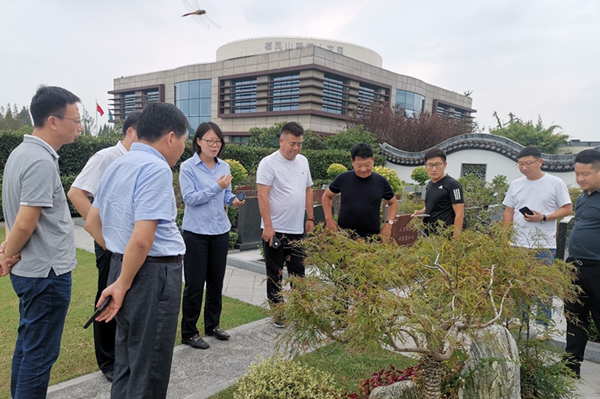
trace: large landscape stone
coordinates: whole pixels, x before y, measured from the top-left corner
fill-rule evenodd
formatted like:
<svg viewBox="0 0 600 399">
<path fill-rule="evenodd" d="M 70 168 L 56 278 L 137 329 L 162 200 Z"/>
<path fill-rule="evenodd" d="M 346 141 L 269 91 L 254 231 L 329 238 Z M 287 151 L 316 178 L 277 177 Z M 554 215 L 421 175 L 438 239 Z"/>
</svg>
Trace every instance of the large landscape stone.
<svg viewBox="0 0 600 399">
<path fill-rule="evenodd" d="M 500 325 L 493 325 L 479 333 L 479 337 L 473 340 L 469 349 L 469 357 L 463 370 L 463 375 L 468 376 L 466 386 L 459 390 L 459 399 L 520 399 L 520 367 L 518 349 L 516 342 L 508 330 Z"/>
<path fill-rule="evenodd" d="M 238 216 L 238 239 L 235 248 L 242 250 L 256 249 L 260 245 L 262 245 L 262 232 L 260 227 L 261 219 L 257 196 L 245 199 L 245 205 L 241 207 Z"/>
<path fill-rule="evenodd" d="M 373 390 L 370 395 L 368 399 L 418 399 L 418 395 L 417 386 L 414 382 L 410 381 L 402 381 L 383 387 L 378 387 Z"/>
</svg>

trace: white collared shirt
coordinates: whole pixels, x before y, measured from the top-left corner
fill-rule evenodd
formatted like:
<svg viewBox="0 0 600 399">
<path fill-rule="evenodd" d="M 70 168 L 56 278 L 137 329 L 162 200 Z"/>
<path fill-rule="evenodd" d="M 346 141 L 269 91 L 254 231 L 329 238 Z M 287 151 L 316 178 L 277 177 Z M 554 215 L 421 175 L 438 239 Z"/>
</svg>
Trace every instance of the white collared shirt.
<svg viewBox="0 0 600 399">
<path fill-rule="evenodd" d="M 86 192 L 89 196 L 95 197 L 100 179 L 109 165 L 123 155 L 127 153 L 127 149 L 123 145 L 120 140 L 115 146 L 109 147 L 101 150 L 94 154 L 88 161 L 73 183 L 72 186 L 80 189 Z"/>
</svg>

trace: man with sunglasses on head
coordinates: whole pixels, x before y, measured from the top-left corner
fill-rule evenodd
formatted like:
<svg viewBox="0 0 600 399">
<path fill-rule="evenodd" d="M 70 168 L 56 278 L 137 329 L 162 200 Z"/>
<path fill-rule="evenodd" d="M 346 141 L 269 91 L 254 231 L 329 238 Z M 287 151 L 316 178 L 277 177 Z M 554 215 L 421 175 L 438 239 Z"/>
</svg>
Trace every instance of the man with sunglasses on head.
<svg viewBox="0 0 600 399">
<path fill-rule="evenodd" d="M 57 151 L 64 145 L 73 142 L 83 130 L 78 107 L 79 98 L 63 88 L 42 86 L 36 92 L 30 106 L 34 127 L 32 135 L 24 135 L 23 141 L 10 155 L 5 166 L 2 191 L 3 209 L 5 220 L 6 240 L 0 247 L 0 277 L 9 274 L 13 288 L 19 299 L 20 318 L 16 344 L 12 361 L 11 394 L 12 398 L 45 398 L 52 367 L 59 355 L 65 318 L 71 298 L 71 272 L 77 265 L 73 225 L 60 177 Z"/>
<path fill-rule="evenodd" d="M 305 276 L 304 255 L 298 243 L 304 236 L 304 231 L 309 232 L 314 228 L 314 218 L 312 182 L 308 161 L 300 152 L 302 145 L 304 130 L 301 125 L 295 122 L 289 122 L 282 127 L 279 143 L 279 150 L 261 160 L 257 170 L 258 199 L 260 212 L 263 244 L 267 275 L 267 295 L 270 305 L 274 306 L 282 301 L 281 294 L 282 278 L 284 263 L 291 275 Z M 275 327 L 284 328 L 282 320 L 274 320 Z M 305 209 L 308 217 L 304 224 Z"/>
<path fill-rule="evenodd" d="M 425 225 L 427 225 L 426 234 L 436 233 L 436 227 L 441 224 L 450 225 L 454 225 L 454 236 L 456 237 L 463 228 L 464 216 L 464 198 L 461 184 L 455 179 L 444 173 L 447 165 L 445 152 L 440 149 L 434 148 L 427 151 L 424 156 L 425 167 L 430 180 L 426 187 L 425 202 L 425 208 L 413 212 L 413 217 L 419 215 L 429 215 L 424 218 Z"/>
</svg>

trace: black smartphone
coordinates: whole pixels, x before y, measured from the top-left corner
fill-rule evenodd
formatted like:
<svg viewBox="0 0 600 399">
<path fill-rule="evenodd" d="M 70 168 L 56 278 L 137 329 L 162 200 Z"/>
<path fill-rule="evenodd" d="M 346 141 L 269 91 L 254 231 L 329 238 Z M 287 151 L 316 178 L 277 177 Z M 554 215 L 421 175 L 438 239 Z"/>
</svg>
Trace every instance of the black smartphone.
<svg viewBox="0 0 600 399">
<path fill-rule="evenodd" d="M 281 241 L 275 236 L 273 236 L 273 239 L 271 247 L 275 249 L 276 249 L 281 245 Z"/>
<path fill-rule="evenodd" d="M 99 316 L 102 311 L 106 308 L 112 299 L 111 295 L 105 299 L 105 300 L 101 305 L 100 307 L 96 309 L 96 310 L 89 320 L 88 320 L 82 328 L 87 329 L 95 319 L 95 318 Z"/>
<path fill-rule="evenodd" d="M 526 206 L 519 209 L 519 212 L 523 214 L 525 217 L 525 215 L 532 216 L 534 215 L 534 212 L 533 212 Z"/>
<path fill-rule="evenodd" d="M 246 196 L 245 192 L 241 192 L 236 195 L 236 196 L 239 201 L 243 201 L 246 197 Z M 229 206 L 233 206 L 233 202 L 235 198 L 236 197 L 232 197 L 229 201 L 228 204 Z"/>
</svg>

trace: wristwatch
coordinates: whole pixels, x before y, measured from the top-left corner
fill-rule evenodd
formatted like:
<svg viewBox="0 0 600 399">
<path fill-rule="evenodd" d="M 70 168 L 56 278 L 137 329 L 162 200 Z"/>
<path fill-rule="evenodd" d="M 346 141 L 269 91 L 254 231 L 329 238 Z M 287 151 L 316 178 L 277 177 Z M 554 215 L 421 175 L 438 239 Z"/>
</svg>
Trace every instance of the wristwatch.
<svg viewBox="0 0 600 399">
<path fill-rule="evenodd" d="M 396 223 L 395 222 L 394 220 L 388 220 L 386 223 L 392 226 Z"/>
<path fill-rule="evenodd" d="M 546 215 L 543 215 L 542 222 L 546 222 L 547 218 Z"/>
</svg>

